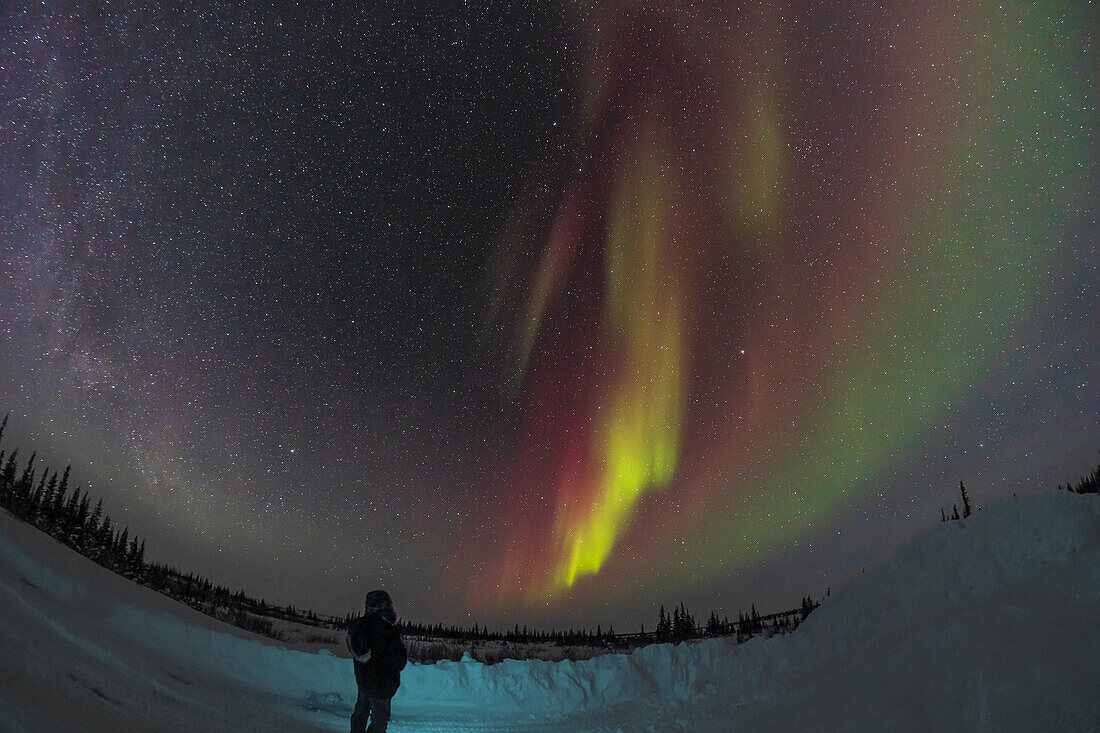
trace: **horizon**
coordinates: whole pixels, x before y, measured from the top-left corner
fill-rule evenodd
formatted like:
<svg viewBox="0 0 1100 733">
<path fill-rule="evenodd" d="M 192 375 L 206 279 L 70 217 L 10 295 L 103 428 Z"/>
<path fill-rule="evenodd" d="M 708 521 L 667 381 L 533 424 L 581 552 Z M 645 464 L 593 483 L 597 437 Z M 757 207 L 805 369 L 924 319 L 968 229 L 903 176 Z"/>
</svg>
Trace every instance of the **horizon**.
<svg viewBox="0 0 1100 733">
<path fill-rule="evenodd" d="M 504 636 L 520 628 L 532 635 L 562 633 L 572 630 L 579 632 L 593 632 L 604 624 L 600 621 L 589 624 L 580 624 L 565 620 L 558 626 L 536 626 L 518 619 L 492 626 L 475 618 L 455 622 L 427 618 L 412 618 L 399 613 L 398 620 L 404 624 L 432 627 L 437 625 L 467 631 L 476 627 L 492 636 Z M 362 609 L 336 613 L 305 603 L 288 602 L 275 598 L 269 601 L 267 594 L 253 592 L 246 588 L 228 586 L 216 577 L 203 574 L 169 561 L 145 560 L 151 564 L 171 568 L 182 576 L 193 576 L 198 580 L 209 581 L 213 586 L 226 588 L 232 593 L 240 592 L 253 601 L 260 602 L 273 609 L 294 609 L 297 613 L 314 614 L 323 619 L 341 619 L 361 614 Z M 958 499 L 950 496 L 951 500 L 943 505 L 941 519 L 928 526 L 920 526 L 880 556 L 871 559 L 868 564 L 832 585 L 826 586 L 823 594 L 811 592 L 802 596 L 819 603 L 829 596 L 834 588 L 838 590 L 871 568 L 887 560 L 899 549 L 910 543 L 926 532 L 933 526 L 951 518 L 952 512 L 947 509 L 948 504 L 957 512 Z M 695 608 L 681 601 L 660 601 L 655 604 L 654 618 L 658 617 L 662 610 L 684 606 L 698 621 L 702 613 L 717 615 L 720 620 L 734 619 L 754 608 L 765 618 L 789 614 L 798 610 L 799 606 L 793 605 L 773 608 L 760 605 L 753 601 L 734 610 L 715 607 Z M 1060 481 L 1055 488 L 1041 486 L 999 497 L 996 502 L 1012 499 L 1030 494 L 1048 493 L 1073 486 L 1075 481 L 1082 480 L 1090 474 L 1083 470 L 1078 477 Z M 10 425 L 10 413 L 5 413 L 0 431 L 0 464 L 21 452 L 21 446 L 4 446 L 3 437 Z M 36 462 L 32 485 L 39 479 L 44 482 L 49 474 L 55 479 L 73 467 L 68 463 L 63 471 Z M 77 473 L 71 475 L 70 488 L 75 496 L 82 494 L 85 500 L 102 504 L 102 498 L 93 495 L 79 484 Z M 640 628 L 613 633 L 614 637 L 629 637 L 638 635 L 641 630 L 652 635 L 657 622 L 638 621 Z M 140 532 L 140 528 L 136 527 L 130 537 L 135 543 L 140 540 L 143 556 L 145 552 L 145 537 Z M 973 501 L 972 489 L 967 489 L 975 513 L 986 507 Z M 129 525 L 118 524 L 114 528 L 116 532 L 130 531 Z M 21 473 L 27 461 L 25 457 L 22 464 L 15 464 L 16 474 Z M 615 623 L 608 623 L 604 634 L 610 636 Z M 104 517 L 110 518 L 110 506 L 104 508 Z M 964 482 L 959 483 L 960 496 Z M 31 448 L 32 457 L 38 452 Z M 0 507 L 5 512 L 10 510 Z M 45 529 L 38 528 L 48 534 Z"/>
</svg>

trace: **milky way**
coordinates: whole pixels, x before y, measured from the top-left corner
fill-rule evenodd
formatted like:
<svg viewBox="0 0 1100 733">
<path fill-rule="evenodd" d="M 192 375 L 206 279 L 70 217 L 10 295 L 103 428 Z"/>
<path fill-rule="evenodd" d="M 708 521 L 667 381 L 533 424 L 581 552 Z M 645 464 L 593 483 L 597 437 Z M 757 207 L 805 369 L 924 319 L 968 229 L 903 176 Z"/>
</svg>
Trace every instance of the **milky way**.
<svg viewBox="0 0 1100 733">
<path fill-rule="evenodd" d="M 753 4 L 704 6 L 661 2 L 439 8 L 424 4 L 271 12 L 190 5 L 187 10 L 5 8 L 0 15 L 0 408 L 13 411 L 8 439 L 73 472 L 162 559 L 278 601 L 343 614 L 373 585 L 392 588 L 403 613 L 427 621 L 650 624 L 657 603 L 683 599 L 701 609 L 785 604 L 839 582 L 939 515 L 962 478 L 980 503 L 1065 480 L 1094 463 L 1098 447 L 1096 276 L 1094 13 L 1055 3 Z"/>
</svg>

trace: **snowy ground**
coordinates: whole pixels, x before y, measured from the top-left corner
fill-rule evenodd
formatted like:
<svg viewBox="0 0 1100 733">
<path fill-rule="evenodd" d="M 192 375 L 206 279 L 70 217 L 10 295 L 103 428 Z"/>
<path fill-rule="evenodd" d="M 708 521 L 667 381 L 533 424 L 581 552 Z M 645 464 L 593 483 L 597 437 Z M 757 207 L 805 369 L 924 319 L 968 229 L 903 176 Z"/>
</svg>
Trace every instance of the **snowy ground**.
<svg viewBox="0 0 1100 733">
<path fill-rule="evenodd" d="M 1100 497 L 1057 492 L 998 503 L 964 521 L 939 524 L 836 593 L 793 634 L 739 645 L 724 639 L 677 646 L 660 645 L 579 662 L 448 662 L 408 667 L 394 705 L 393 731 L 495 731 L 968 730 L 1100 730 Z M 355 692 L 349 662 L 329 653 L 304 651 L 232 628 L 108 572 L 9 515 L 0 514 L 0 730 L 45 733 L 52 731 L 345 731 Z"/>
</svg>

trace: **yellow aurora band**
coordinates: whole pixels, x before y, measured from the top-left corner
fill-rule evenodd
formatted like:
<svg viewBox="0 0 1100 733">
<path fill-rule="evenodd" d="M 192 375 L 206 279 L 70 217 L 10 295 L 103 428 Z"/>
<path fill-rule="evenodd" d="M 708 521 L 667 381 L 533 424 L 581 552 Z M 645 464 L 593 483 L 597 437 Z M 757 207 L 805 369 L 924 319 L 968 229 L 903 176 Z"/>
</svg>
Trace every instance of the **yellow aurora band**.
<svg viewBox="0 0 1100 733">
<path fill-rule="evenodd" d="M 585 445 L 564 450 L 565 461 L 549 469 L 545 490 L 554 496 L 552 535 L 543 540 L 552 556 L 534 561 L 548 570 L 542 583 L 516 578 L 534 598 L 550 597 L 601 569 L 643 498 L 668 488 L 675 476 L 681 453 L 689 387 L 692 260 L 704 259 L 696 220 L 699 205 L 724 212 L 725 221 L 713 222 L 759 241 L 775 232 L 780 216 L 780 166 L 782 140 L 775 93 L 776 59 L 760 40 L 757 67 L 743 79 L 744 111 L 736 113 L 747 135 L 727 138 L 718 134 L 730 104 L 718 90 L 731 71 L 727 60 L 710 63 L 693 56 L 695 40 L 714 36 L 704 17 L 686 23 L 675 4 L 655 5 L 651 12 L 657 23 L 644 37 L 634 37 L 634 19 L 609 6 L 595 9 L 602 35 L 594 41 L 595 68 L 618 67 L 617 72 L 590 74 L 581 128 L 585 161 L 555 214 L 523 298 L 525 304 L 516 332 L 513 388 L 531 387 L 530 364 L 545 330 L 562 328 L 550 311 L 568 298 L 569 283 L 585 280 L 585 253 L 595 251 L 601 291 L 591 294 L 583 327 L 598 333 L 585 358 L 596 362 L 590 374 L 579 376 L 581 397 L 564 390 L 556 399 L 575 402 L 588 419 L 571 431 Z M 684 166 L 686 133 L 715 142 L 704 166 Z M 668 67 L 684 66 L 683 72 L 644 76 L 630 65 L 643 63 L 651 50 Z M 762 28 L 776 28 L 775 11 L 763 3 L 754 10 L 753 21 Z M 620 32 L 630 38 L 636 57 L 615 61 Z M 542 480 L 552 459 L 528 466 L 521 481 Z"/>
<path fill-rule="evenodd" d="M 634 160 L 614 187 L 607 236 L 605 338 L 619 355 L 619 365 L 597 407 L 593 439 L 597 474 L 590 501 L 580 506 L 561 506 L 555 529 L 562 556 L 553 578 L 555 586 L 571 586 L 579 576 L 596 573 L 613 548 L 617 536 L 629 520 L 637 502 L 647 492 L 667 487 L 676 469 L 686 389 L 682 370 L 685 359 L 683 279 L 677 260 L 674 221 L 676 190 L 661 144 L 645 140 L 638 146 Z"/>
</svg>

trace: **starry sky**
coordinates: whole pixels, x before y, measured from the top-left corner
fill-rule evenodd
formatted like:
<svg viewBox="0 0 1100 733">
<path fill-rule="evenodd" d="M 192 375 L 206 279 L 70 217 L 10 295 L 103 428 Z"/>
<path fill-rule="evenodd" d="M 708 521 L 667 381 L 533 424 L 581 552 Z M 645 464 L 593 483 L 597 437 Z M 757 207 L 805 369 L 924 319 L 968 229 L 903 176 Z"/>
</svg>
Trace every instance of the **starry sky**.
<svg viewBox="0 0 1100 733">
<path fill-rule="evenodd" d="M 147 539 L 147 554 L 272 601 L 344 615 L 374 586 L 390 589 L 403 616 L 426 622 L 652 627 L 658 605 L 684 601 L 699 614 L 785 608 L 842 583 L 951 508 L 961 478 L 978 505 L 1071 480 L 1095 465 L 1100 442 L 1096 108 L 1096 10 L 1089 2 L 700 3 L 658 2 L 498 3 L 188 3 L 182 8 L 99 2 L 5 4 L 0 11 L 0 408 L 13 414 L 4 443 L 32 450 L 102 498 L 113 518 Z"/>
</svg>

